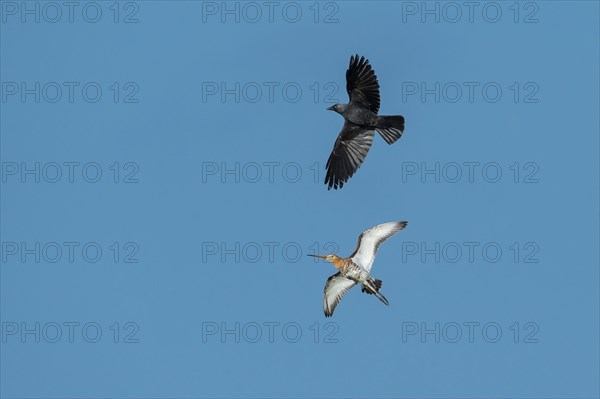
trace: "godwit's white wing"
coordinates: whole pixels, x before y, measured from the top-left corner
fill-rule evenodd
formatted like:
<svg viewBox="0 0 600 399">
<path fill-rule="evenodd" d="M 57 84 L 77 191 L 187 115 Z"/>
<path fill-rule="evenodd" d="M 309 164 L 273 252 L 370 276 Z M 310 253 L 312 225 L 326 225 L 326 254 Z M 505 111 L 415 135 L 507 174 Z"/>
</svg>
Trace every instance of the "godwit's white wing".
<svg viewBox="0 0 600 399">
<path fill-rule="evenodd" d="M 343 276 L 339 272 L 334 275 L 330 276 L 327 281 L 324 290 L 324 311 L 326 317 L 331 317 L 336 307 L 343 297 L 350 289 L 356 285 L 356 282 Z"/>
<path fill-rule="evenodd" d="M 352 261 L 369 272 L 371 268 L 380 245 L 387 239 L 401 230 L 408 224 L 405 220 L 400 222 L 390 222 L 379 225 L 363 232 L 359 237 L 357 247 L 352 255 L 351 254 Z"/>
</svg>

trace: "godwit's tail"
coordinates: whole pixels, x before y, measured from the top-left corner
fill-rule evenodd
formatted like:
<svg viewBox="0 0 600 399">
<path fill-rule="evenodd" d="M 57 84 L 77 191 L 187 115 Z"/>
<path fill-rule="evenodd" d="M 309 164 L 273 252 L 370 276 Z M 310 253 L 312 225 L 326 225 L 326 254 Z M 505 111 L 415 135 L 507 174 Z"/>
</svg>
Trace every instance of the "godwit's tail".
<svg viewBox="0 0 600 399">
<path fill-rule="evenodd" d="M 379 291 L 382 285 L 382 280 L 376 279 L 372 280 L 371 281 L 372 286 L 367 285 L 363 285 L 362 288 L 362 292 L 369 294 L 375 295 L 382 303 L 389 306 L 389 302 L 388 301 Z"/>
</svg>

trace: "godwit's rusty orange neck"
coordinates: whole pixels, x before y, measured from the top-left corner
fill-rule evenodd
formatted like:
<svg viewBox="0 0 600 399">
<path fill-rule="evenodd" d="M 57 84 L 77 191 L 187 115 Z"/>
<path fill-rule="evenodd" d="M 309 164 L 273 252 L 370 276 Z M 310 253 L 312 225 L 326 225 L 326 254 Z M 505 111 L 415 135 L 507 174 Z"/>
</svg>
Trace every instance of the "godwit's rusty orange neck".
<svg viewBox="0 0 600 399">
<path fill-rule="evenodd" d="M 336 256 L 333 260 L 329 261 L 339 270 L 341 270 L 345 264 L 346 262 L 346 260 L 342 258 Z"/>
</svg>

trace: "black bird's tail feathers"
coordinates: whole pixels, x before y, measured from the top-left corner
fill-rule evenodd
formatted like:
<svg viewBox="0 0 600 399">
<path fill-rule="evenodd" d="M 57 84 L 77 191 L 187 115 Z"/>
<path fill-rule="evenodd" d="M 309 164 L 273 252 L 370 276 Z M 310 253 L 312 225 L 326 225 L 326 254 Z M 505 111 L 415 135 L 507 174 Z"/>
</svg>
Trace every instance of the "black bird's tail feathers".
<svg viewBox="0 0 600 399">
<path fill-rule="evenodd" d="M 382 137 L 388 144 L 392 144 L 396 141 L 402 136 L 404 129 L 405 122 L 403 116 L 379 116 L 377 120 L 377 124 L 376 129 Z"/>
</svg>

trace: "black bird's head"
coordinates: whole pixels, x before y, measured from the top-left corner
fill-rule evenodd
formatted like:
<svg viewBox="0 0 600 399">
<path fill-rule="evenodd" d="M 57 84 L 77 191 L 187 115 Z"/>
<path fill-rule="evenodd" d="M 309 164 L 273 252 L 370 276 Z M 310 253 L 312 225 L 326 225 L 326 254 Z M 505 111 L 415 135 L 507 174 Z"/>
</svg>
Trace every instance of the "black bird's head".
<svg viewBox="0 0 600 399">
<path fill-rule="evenodd" d="M 327 108 L 327 110 L 331 110 L 341 114 L 343 113 L 346 107 L 346 105 L 344 104 L 336 104 L 332 106 Z"/>
</svg>

